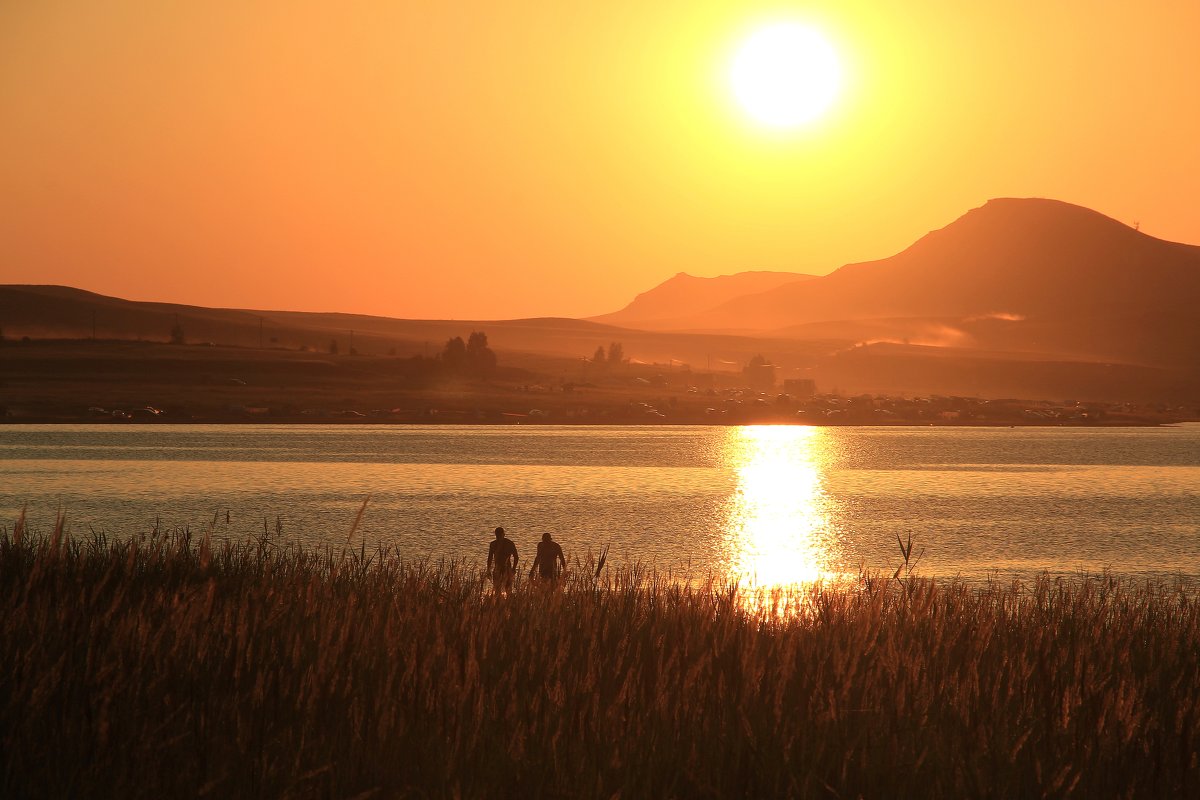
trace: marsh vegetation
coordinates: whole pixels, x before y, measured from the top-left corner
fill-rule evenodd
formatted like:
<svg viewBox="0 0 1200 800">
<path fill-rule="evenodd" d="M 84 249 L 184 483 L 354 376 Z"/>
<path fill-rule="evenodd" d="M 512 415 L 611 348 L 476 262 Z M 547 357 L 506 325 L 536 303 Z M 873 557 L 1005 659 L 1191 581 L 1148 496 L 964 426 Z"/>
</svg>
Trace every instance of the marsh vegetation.
<svg viewBox="0 0 1200 800">
<path fill-rule="evenodd" d="M 518 590 L 504 601 L 490 596 L 477 564 L 408 562 L 386 549 L 308 550 L 272 539 L 222 543 L 188 533 L 71 540 L 61 528 L 35 536 L 20 523 L 0 538 L 0 797 L 100 797 L 1184 797 L 1200 793 L 1200 605 L 1194 589 L 1107 577 L 976 587 L 897 574 L 755 598 L 731 584 L 576 562 L 559 591 Z"/>
</svg>

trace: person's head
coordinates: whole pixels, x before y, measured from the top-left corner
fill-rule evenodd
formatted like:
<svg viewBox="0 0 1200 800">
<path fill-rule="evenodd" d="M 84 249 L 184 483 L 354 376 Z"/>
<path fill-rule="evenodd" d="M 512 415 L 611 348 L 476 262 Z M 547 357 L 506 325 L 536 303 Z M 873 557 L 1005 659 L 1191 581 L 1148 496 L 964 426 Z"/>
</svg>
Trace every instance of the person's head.
<svg viewBox="0 0 1200 800">
<path fill-rule="evenodd" d="M 552 541 L 551 533 L 547 532 L 543 534 L 542 541 L 544 542 L 548 542 Z"/>
<path fill-rule="evenodd" d="M 494 531 L 495 536 L 497 539 L 501 539 L 505 538 L 505 530 L 501 527 L 497 527 Z"/>
</svg>

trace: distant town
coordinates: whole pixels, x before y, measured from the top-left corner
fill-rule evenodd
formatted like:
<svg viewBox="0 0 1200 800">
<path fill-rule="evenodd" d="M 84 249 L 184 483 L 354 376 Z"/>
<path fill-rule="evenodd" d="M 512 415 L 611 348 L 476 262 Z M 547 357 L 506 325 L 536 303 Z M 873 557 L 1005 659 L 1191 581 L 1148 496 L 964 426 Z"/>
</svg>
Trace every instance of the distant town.
<svg viewBox="0 0 1200 800">
<path fill-rule="evenodd" d="M 778 379 L 776 367 L 759 354 L 737 369 L 698 372 L 685 365 L 636 363 L 617 341 L 589 356 L 547 361 L 533 368 L 505 366 L 488 345 L 486 334 L 474 331 L 468 338 L 451 337 L 441 352 L 428 358 L 325 354 L 279 350 L 138 342 L 49 341 L 7 342 L 0 387 L 0 420 L 6 423 L 257 423 L 562 424 L 688 424 L 711 425 L 772 424 L 853 425 L 1157 425 L 1200 419 L 1200 408 L 1170 403 L 920 395 L 846 393 L 811 378 Z"/>
</svg>

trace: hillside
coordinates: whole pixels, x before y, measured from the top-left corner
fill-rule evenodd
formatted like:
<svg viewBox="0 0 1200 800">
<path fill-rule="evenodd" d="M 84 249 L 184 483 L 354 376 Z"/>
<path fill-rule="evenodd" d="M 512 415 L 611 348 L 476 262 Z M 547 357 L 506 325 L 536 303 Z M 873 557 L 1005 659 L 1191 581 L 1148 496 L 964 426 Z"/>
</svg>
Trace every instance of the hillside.
<svg viewBox="0 0 1200 800">
<path fill-rule="evenodd" d="M 971 211 L 943 229 L 931 232 L 897 255 L 878 261 L 848 265 L 826 276 L 736 298 L 707 312 L 677 317 L 670 326 L 679 330 L 756 330 L 789 336 L 830 335 L 828 323 L 890 320 L 891 333 L 885 340 L 911 338 L 961 346 L 1014 347 L 1092 359 L 1126 359 L 1149 363 L 1197 366 L 1196 342 L 1200 340 L 1200 319 L 1193 310 L 1200 305 L 1200 247 L 1158 240 L 1093 211 L 1058 201 L 1038 199 L 997 199 Z M 838 326 L 837 335 L 861 339 L 879 339 L 869 332 L 879 323 Z"/>
<path fill-rule="evenodd" d="M 339 353 L 382 356 L 434 355 L 449 338 L 482 329 L 504 364 L 538 370 L 551 368 L 544 361 L 552 359 L 554 371 L 562 371 L 563 358 L 575 362 L 618 340 L 634 363 L 691 364 L 698 368 L 737 369 L 756 353 L 774 352 L 803 364 L 850 343 L 846 341 L 795 340 L 716 334 L 694 335 L 625 329 L 592 321 L 557 318 L 505 320 L 411 320 L 354 314 L 207 308 L 187 305 L 131 301 L 63 286 L 0 285 L 0 328 L 7 339 L 89 339 L 94 334 L 101 341 L 168 342 L 176 322 L 182 328 L 186 343 L 327 354 L 336 341 Z"/>
<path fill-rule="evenodd" d="M 187 343 L 269 348 L 326 352 L 335 341 L 343 353 L 352 348 L 363 353 L 409 355 L 434 353 L 450 336 L 465 336 L 472 330 L 484 329 L 497 345 L 516 350 L 545 351 L 547 341 L 572 348 L 570 352 L 589 353 L 597 343 L 610 341 L 614 328 L 589 321 L 553 318 L 521 320 L 408 320 L 356 314 L 208 308 L 188 305 L 124 300 L 65 286 L 0 285 L 0 324 L 6 337 L 77 339 L 95 337 L 102 340 L 169 341 L 174 325 L 179 324 Z"/>
<path fill-rule="evenodd" d="M 762 271 L 749 271 L 708 278 L 694 276 L 681 272 L 655 287 L 638 295 L 631 303 L 619 311 L 591 318 L 596 322 L 654 330 L 675 328 L 671 321 L 684 317 L 701 314 L 741 296 L 763 292 L 792 282 L 809 280 L 815 276 L 798 273 Z"/>
</svg>

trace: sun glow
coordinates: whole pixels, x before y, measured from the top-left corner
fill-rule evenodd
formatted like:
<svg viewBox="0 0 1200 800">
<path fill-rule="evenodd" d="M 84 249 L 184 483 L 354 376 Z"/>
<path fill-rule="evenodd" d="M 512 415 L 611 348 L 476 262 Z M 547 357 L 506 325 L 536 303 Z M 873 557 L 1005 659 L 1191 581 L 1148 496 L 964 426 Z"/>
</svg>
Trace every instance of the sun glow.
<svg viewBox="0 0 1200 800">
<path fill-rule="evenodd" d="M 753 592 L 783 589 L 835 577 L 836 543 L 831 527 L 830 500 L 824 488 L 823 452 L 828 446 L 826 435 L 820 428 L 803 426 L 755 426 L 733 429 L 726 449 L 739 484 L 729 514 L 727 547 L 730 576 Z"/>
<path fill-rule="evenodd" d="M 739 47 L 732 61 L 729 77 L 733 93 L 739 104 L 750 117 L 764 125 L 776 128 L 793 128 L 812 122 L 827 111 L 839 94 L 842 83 L 842 69 L 837 53 L 827 38 L 818 31 L 805 25 L 789 22 L 770 25 L 754 32 Z"/>
</svg>

